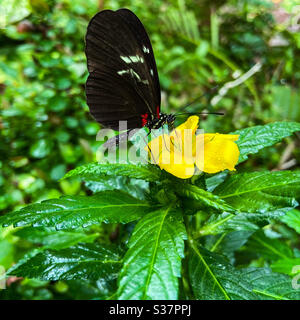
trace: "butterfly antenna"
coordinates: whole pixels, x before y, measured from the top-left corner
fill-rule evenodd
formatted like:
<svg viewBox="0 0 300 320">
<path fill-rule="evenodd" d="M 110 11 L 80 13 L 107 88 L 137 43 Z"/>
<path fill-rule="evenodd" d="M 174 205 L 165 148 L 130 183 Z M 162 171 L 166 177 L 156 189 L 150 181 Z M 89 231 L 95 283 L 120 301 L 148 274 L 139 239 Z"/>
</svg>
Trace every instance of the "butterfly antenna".
<svg viewBox="0 0 300 320">
<path fill-rule="evenodd" d="M 177 113 L 175 114 L 176 116 L 185 115 L 197 114 L 200 115 L 211 115 L 209 114 L 218 115 L 225 115 L 225 113 L 221 112 L 184 112 L 182 113 Z"/>
<path fill-rule="evenodd" d="M 219 88 L 219 85 L 218 85 L 214 87 L 209 89 L 209 92 L 206 92 L 195 99 L 186 105 L 180 108 L 180 110 L 184 110 L 188 107 L 194 104 L 199 100 L 204 97 L 208 97 L 213 93 Z"/>
</svg>

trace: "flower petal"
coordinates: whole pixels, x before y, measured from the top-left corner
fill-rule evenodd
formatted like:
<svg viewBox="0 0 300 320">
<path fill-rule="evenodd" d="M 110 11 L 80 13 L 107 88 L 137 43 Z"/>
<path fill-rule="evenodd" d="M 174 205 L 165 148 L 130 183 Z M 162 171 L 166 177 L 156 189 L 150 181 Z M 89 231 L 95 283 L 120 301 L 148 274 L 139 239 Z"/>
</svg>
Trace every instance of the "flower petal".
<svg viewBox="0 0 300 320">
<path fill-rule="evenodd" d="M 174 137 L 169 135 L 163 134 L 152 140 L 148 145 L 149 149 L 149 153 L 151 157 L 153 163 L 157 164 L 161 169 L 166 171 L 177 177 L 182 179 L 186 179 L 192 177 L 194 173 L 194 158 L 187 155 L 181 152 L 182 150 L 178 144 L 179 140 L 174 142 Z M 177 145 L 174 144 L 177 143 Z"/>
<path fill-rule="evenodd" d="M 180 152 L 185 153 L 185 156 L 190 157 L 194 156 L 193 155 L 193 151 L 195 148 L 196 139 L 195 133 L 198 127 L 199 120 L 199 116 L 190 116 L 187 120 L 187 121 L 182 124 L 170 133 L 170 135 L 174 145 L 174 149 L 176 152 L 176 150 Z"/>
<path fill-rule="evenodd" d="M 197 130 L 199 121 L 199 117 L 197 116 L 190 116 L 185 122 L 180 125 L 174 130 L 172 131 L 180 131 L 186 129 L 192 129 L 194 134 L 196 130 Z"/>
<path fill-rule="evenodd" d="M 217 134 L 210 134 L 198 135 L 196 138 L 196 144 L 198 152 L 202 149 L 204 153 L 204 157 L 197 157 L 196 162 L 197 167 L 201 170 L 208 173 L 216 173 L 227 169 L 230 170 L 235 170 L 234 166 L 237 164 L 239 157 L 239 151 L 238 147 L 234 141 L 238 140 L 239 135 L 229 135 L 221 134 L 215 133 Z"/>
<path fill-rule="evenodd" d="M 181 164 L 179 163 L 174 163 L 174 161 L 170 161 L 170 163 L 168 164 L 164 164 L 162 163 L 159 165 L 161 169 L 163 169 L 168 172 L 177 177 L 182 179 L 186 179 L 191 177 L 194 175 L 194 171 L 195 167 L 194 163 L 182 162 Z"/>
</svg>

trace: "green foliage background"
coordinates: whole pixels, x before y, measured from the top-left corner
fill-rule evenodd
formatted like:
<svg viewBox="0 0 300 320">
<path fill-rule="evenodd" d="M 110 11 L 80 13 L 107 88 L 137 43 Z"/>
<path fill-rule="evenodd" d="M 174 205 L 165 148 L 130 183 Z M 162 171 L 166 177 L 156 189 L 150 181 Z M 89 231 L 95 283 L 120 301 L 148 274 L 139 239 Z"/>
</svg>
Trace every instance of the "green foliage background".
<svg viewBox="0 0 300 320">
<path fill-rule="evenodd" d="M 300 123 L 300 31 L 295 12 L 296 1 L 285 1 L 276 6 L 269 0 L 236 1 L 176 0 L 163 1 L 69 0 L 33 0 L 11 1 L 1 0 L 0 7 L 6 10 L 0 21 L 0 136 L 0 208 L 3 214 L 20 209 L 28 204 L 61 196 L 76 197 L 109 188 L 113 183 L 108 178 L 106 187 L 89 182 L 83 183 L 74 173 L 70 179 L 58 181 L 71 169 L 95 160 L 95 153 L 99 144 L 95 138 L 99 125 L 90 117 L 85 100 L 84 88 L 87 72 L 84 50 L 84 38 L 88 20 L 102 8 L 117 9 L 125 6 L 136 13 L 146 27 L 151 39 L 158 67 L 162 90 L 162 109 L 166 112 L 173 112 L 205 93 L 203 97 L 189 108 L 189 112 L 212 111 L 224 111 L 225 117 L 210 116 L 202 119 L 200 127 L 209 132 L 229 133 L 243 128 L 286 120 Z M 223 234 L 222 245 L 213 251 L 224 254 L 239 267 L 259 267 L 272 266 L 272 270 L 291 275 L 291 266 L 300 265 L 299 241 L 300 211 L 295 209 L 278 221 L 272 221 L 248 241 L 252 232 Z M 110 252 L 98 243 L 114 243 L 115 224 L 104 225 L 98 224 L 66 231 L 63 239 L 58 240 L 54 229 L 41 221 L 39 227 L 33 229 L 8 227 L 0 229 L 0 264 L 7 269 L 34 249 L 44 248 L 50 257 L 56 249 L 69 251 L 70 246 L 78 246 L 76 253 L 87 249 L 93 262 Z M 98 279 L 101 275 L 98 265 L 98 273 L 86 280 L 66 280 L 51 282 L 49 277 L 42 281 L 30 277 L 20 280 L 13 279 L 7 290 L 0 290 L 0 299 L 79 299 L 102 298 L 114 293 L 112 280 L 104 284 Z M 271 146 L 253 155 L 245 154 L 249 159 L 238 167 L 238 172 L 272 170 L 297 169 L 300 157 L 298 129 L 267 127 L 274 134 L 269 143 L 263 143 Z M 214 107 L 210 104 L 212 97 L 217 95 L 217 91 L 211 92 L 210 88 L 233 81 L 236 75 L 246 72 L 257 63 L 262 64 L 261 70 L 244 83 L 229 90 Z M 125 178 L 118 181 L 118 188 L 129 189 L 133 195 L 144 201 L 139 184 Z M 205 248 L 212 249 L 220 234 L 214 235 L 209 224 L 201 232 L 206 233 Z M 125 243 L 134 225 L 130 224 L 118 235 Z M 284 176 L 285 181 L 293 180 L 291 188 L 298 191 L 299 178 Z M 125 279 L 118 290 L 121 297 L 128 298 Z M 115 261 L 119 261 L 123 251 L 119 248 L 112 253 Z M 46 263 L 42 252 L 34 256 L 38 264 Z M 204 257 L 206 249 L 194 247 L 193 260 L 201 250 Z M 119 271 L 117 262 L 108 267 L 112 273 Z M 251 293 L 235 292 L 236 296 L 251 298 Z M 252 271 L 244 271 L 236 277 L 247 278 Z M 221 175 L 208 181 L 214 189 L 214 179 L 223 179 Z M 208 198 L 207 194 L 197 194 L 195 199 Z M 275 253 L 265 250 L 267 246 L 276 247 Z M 195 294 L 196 298 L 203 298 L 201 288 Z M 127 221 L 134 221 L 133 215 L 140 215 L 137 209 Z M 158 218 L 164 214 L 158 210 L 153 216 Z M 217 191 L 218 196 L 226 193 L 226 189 Z M 98 257 L 92 245 L 99 246 Z M 173 255 L 183 256 L 182 249 Z M 155 173 L 148 182 L 158 178 Z M 135 248 L 132 239 L 129 248 Z M 86 243 L 87 247 L 82 248 L 80 243 Z M 257 278 L 267 276 L 261 273 Z M 258 141 L 257 151 L 261 148 Z M 284 135 L 281 130 L 288 130 Z"/>
</svg>

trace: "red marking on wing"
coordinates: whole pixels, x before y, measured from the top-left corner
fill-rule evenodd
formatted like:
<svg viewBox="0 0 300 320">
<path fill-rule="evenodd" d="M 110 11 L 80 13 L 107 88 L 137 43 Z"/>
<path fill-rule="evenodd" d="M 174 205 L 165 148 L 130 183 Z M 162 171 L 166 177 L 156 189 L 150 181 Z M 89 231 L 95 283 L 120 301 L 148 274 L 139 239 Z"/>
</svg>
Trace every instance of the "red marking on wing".
<svg viewBox="0 0 300 320">
<path fill-rule="evenodd" d="M 156 108 L 157 117 L 159 120 L 160 116 L 160 108 L 158 105 Z"/>
<path fill-rule="evenodd" d="M 148 120 L 148 113 L 144 114 L 141 115 L 142 121 L 142 126 L 145 126 L 147 124 Z"/>
</svg>

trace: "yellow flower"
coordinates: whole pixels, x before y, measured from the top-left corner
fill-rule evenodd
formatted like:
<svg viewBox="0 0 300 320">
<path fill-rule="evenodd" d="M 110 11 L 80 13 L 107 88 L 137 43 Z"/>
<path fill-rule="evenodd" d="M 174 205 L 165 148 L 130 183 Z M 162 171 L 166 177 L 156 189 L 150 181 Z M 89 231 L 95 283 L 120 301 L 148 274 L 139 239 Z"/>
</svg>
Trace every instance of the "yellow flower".
<svg viewBox="0 0 300 320">
<path fill-rule="evenodd" d="M 239 155 L 238 145 L 234 142 L 238 140 L 239 135 L 230 135 L 214 133 L 196 135 L 199 119 L 197 116 L 190 116 L 187 121 L 179 126 L 168 135 L 163 134 L 151 140 L 148 144 L 149 154 L 153 163 L 157 164 L 161 168 L 177 177 L 184 179 L 192 177 L 195 171 L 195 164 L 201 172 L 202 171 L 209 173 L 216 173 L 226 169 L 233 170 L 238 161 Z"/>
</svg>

